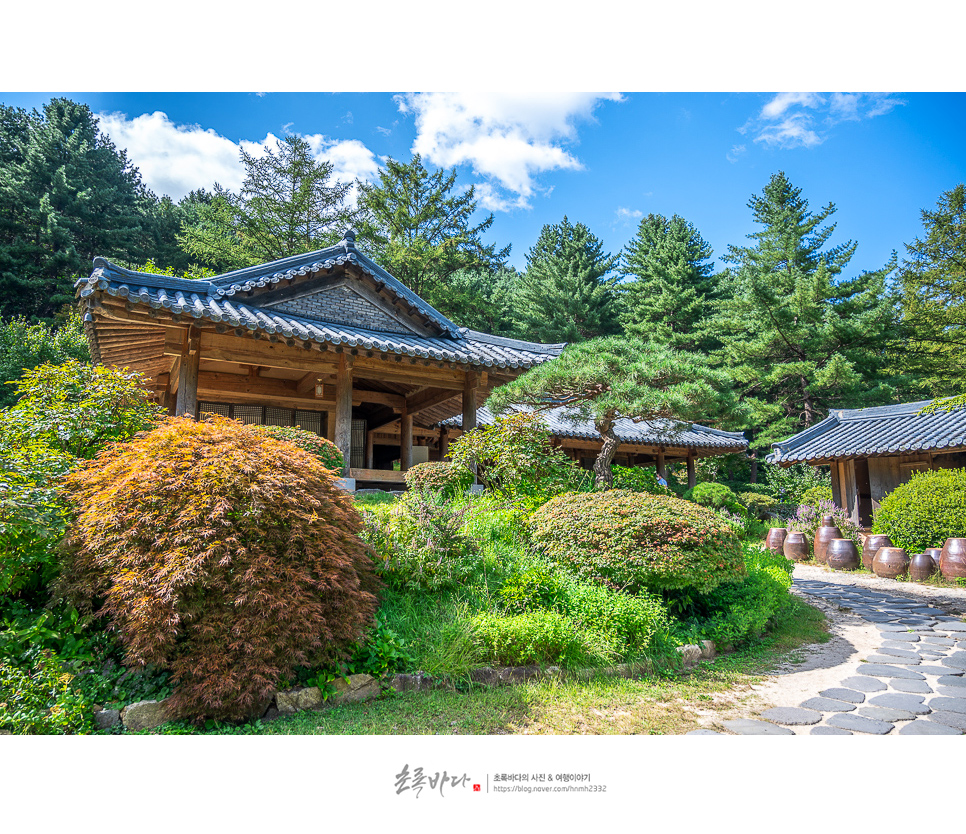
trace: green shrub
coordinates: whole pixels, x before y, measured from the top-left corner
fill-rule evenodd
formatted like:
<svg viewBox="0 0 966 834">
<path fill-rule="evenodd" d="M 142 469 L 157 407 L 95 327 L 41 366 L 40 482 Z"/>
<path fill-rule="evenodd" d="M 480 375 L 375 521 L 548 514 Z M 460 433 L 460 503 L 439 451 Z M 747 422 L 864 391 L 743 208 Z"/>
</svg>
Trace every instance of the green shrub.
<svg viewBox="0 0 966 834">
<path fill-rule="evenodd" d="M 724 484 L 705 482 L 697 485 L 684 494 L 685 500 L 690 500 L 703 506 L 719 509 L 726 508 L 734 512 L 742 509 L 734 492 Z"/>
<path fill-rule="evenodd" d="M 400 590 L 442 591 L 458 588 L 478 570 L 481 563 L 480 554 L 462 529 L 469 504 L 456 508 L 436 494 L 410 491 L 384 513 L 365 512 L 364 537 L 381 558 L 376 569 L 390 587 Z"/>
<path fill-rule="evenodd" d="M 0 659 L 0 727 L 15 734 L 68 734 L 89 732 L 93 729 L 92 704 L 76 691 L 73 676 L 62 669 L 59 661 L 49 652 L 38 653 L 31 669 L 25 670 Z"/>
<path fill-rule="evenodd" d="M 543 609 L 552 609 L 557 607 L 564 592 L 564 580 L 559 572 L 541 559 L 535 558 L 525 560 L 515 566 L 505 580 L 499 592 L 500 603 L 505 611 L 514 614 Z"/>
<path fill-rule="evenodd" d="M 803 491 L 798 502 L 803 505 L 811 505 L 815 506 L 824 501 L 833 502 L 833 495 L 831 485 L 823 484 L 807 488 Z"/>
<path fill-rule="evenodd" d="M 934 471 L 913 473 L 910 481 L 897 487 L 882 499 L 874 517 L 872 529 L 874 533 L 888 535 L 896 546 L 905 548 L 909 553 L 918 552 L 928 547 L 942 547 L 946 539 L 952 537 L 966 537 L 966 469 L 940 469 Z"/>
<path fill-rule="evenodd" d="M 831 490 L 830 468 L 826 466 L 813 466 L 804 463 L 796 464 L 787 467 L 762 463 L 760 465 L 771 491 L 781 503 L 796 506 L 805 502 L 803 497 L 808 490 L 814 487 L 826 487 Z"/>
<path fill-rule="evenodd" d="M 344 457 L 336 445 L 327 439 L 308 431 L 295 427 L 271 426 L 259 426 L 258 429 L 267 433 L 276 439 L 289 442 L 301 449 L 318 457 L 325 467 L 336 472 L 340 477 L 345 467 Z"/>
<path fill-rule="evenodd" d="M 551 610 L 538 610 L 512 616 L 502 616 L 491 613 L 483 613 L 473 617 L 474 639 L 483 657 L 493 663 L 504 666 L 515 666 L 535 664 L 558 664 L 570 667 L 601 665 L 613 660 L 607 651 L 605 639 L 582 632 L 568 617 Z"/>
<path fill-rule="evenodd" d="M 405 473 L 405 482 L 409 489 L 423 492 L 436 493 L 446 498 L 452 498 L 464 495 L 474 480 L 473 473 L 464 467 L 447 462 L 427 462 L 414 465 Z"/>
<path fill-rule="evenodd" d="M 624 467 L 613 464 L 612 468 L 613 478 L 613 488 L 635 492 L 644 492 L 657 495 L 671 495 L 672 491 L 667 487 L 658 484 L 656 470 L 652 467 Z"/>
<path fill-rule="evenodd" d="M 679 588 L 708 591 L 720 584 L 738 579 L 744 572 L 739 540 L 724 520 L 711 510 L 677 498 L 612 490 L 600 493 L 568 494 L 551 500 L 531 515 L 530 528 L 533 545 L 552 562 L 585 580 L 601 582 L 631 593 Z"/>
<path fill-rule="evenodd" d="M 588 477 L 560 450 L 552 446 L 550 433 L 537 415 L 522 413 L 514 413 L 496 420 L 492 426 L 483 426 L 465 433 L 450 445 L 450 455 L 454 464 L 469 469 L 477 466 L 479 479 L 487 489 L 503 497 L 535 506 L 553 496 L 571 489 Z"/>
<path fill-rule="evenodd" d="M 297 667 L 319 665 L 346 657 L 372 622 L 378 585 L 370 553 L 357 535 L 362 523 L 347 494 L 335 486 L 333 473 L 314 456 L 235 421 L 215 415 L 205 422 L 173 417 L 124 444 L 114 444 L 67 477 L 64 491 L 77 516 L 65 540 L 64 589 L 80 610 L 98 609 L 122 640 L 128 667 L 150 664 L 171 670 L 176 689 L 170 698 L 175 717 L 227 719 L 247 718 L 261 710 L 280 680 Z"/>
<path fill-rule="evenodd" d="M 752 491 L 742 493 L 738 496 L 740 501 L 747 506 L 750 513 L 760 520 L 765 521 L 778 504 L 777 500 L 771 496 Z"/>
</svg>

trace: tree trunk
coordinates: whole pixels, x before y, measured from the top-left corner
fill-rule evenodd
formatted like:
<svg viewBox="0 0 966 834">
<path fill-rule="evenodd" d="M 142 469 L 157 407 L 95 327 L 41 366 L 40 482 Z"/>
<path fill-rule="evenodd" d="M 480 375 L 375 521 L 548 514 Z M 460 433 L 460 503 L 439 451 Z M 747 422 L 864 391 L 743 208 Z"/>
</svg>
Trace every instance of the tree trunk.
<svg viewBox="0 0 966 834">
<path fill-rule="evenodd" d="M 601 450 L 596 459 L 593 466 L 593 471 L 595 475 L 595 488 L 600 491 L 610 489 L 613 484 L 613 475 L 611 467 L 614 456 L 619 445 L 619 441 L 616 437 L 613 428 L 613 419 L 608 419 L 607 421 L 596 426 L 601 435 L 603 442 Z"/>
</svg>

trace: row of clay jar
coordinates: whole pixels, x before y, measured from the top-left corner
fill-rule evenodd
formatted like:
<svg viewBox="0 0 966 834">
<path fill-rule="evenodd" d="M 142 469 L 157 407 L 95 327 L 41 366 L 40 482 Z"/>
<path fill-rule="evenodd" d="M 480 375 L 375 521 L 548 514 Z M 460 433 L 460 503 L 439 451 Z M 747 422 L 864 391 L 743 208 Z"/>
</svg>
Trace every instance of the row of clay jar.
<svg viewBox="0 0 966 834">
<path fill-rule="evenodd" d="M 914 581 L 923 581 L 938 570 L 948 579 L 966 577 L 966 538 L 949 538 L 943 548 L 928 548 L 922 553 L 909 556 L 904 549 L 895 547 L 887 535 L 866 536 L 860 558 L 858 549 L 852 541 L 843 537 L 831 516 L 824 516 L 813 543 L 815 561 L 837 570 L 856 570 L 861 566 L 881 577 L 894 578 L 907 575 Z M 783 528 L 771 528 L 766 539 L 766 544 L 773 552 L 781 553 L 793 561 L 804 561 L 809 558 L 810 545 L 804 533 Z"/>
</svg>

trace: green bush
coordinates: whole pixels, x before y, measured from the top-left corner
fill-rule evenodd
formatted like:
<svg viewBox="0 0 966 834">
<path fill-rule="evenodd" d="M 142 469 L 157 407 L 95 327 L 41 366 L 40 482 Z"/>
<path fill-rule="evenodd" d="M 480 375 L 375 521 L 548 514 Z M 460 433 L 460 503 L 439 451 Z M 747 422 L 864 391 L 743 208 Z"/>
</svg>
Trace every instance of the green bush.
<svg viewBox="0 0 966 834">
<path fill-rule="evenodd" d="M 909 552 L 918 552 L 928 547 L 942 547 L 946 539 L 952 537 L 966 537 L 966 469 L 940 469 L 934 471 L 913 473 L 910 481 L 899 486 L 882 499 L 874 517 L 872 529 L 874 533 L 888 535 L 896 546 L 904 548 Z"/>
<path fill-rule="evenodd" d="M 771 512 L 777 507 L 778 502 L 771 496 L 752 491 L 742 493 L 738 496 L 740 501 L 747 506 L 750 513 L 760 520 L 765 521 Z"/>
<path fill-rule="evenodd" d="M 761 634 L 771 619 L 788 598 L 793 564 L 783 556 L 749 544 L 744 551 L 746 575 L 740 581 L 722 585 L 707 594 L 693 595 L 686 600 L 691 616 L 683 621 L 679 637 L 690 642 L 701 640 L 712 640 L 720 647 L 733 645 Z"/>
<path fill-rule="evenodd" d="M 813 466 L 803 463 L 785 467 L 763 463 L 760 465 L 769 487 L 780 503 L 794 505 L 805 503 L 804 496 L 808 490 L 814 487 L 826 487 L 831 490 L 831 478 L 829 466 Z"/>
<path fill-rule="evenodd" d="M 405 473 L 405 481 L 408 489 L 424 492 L 435 493 L 447 498 L 452 498 L 464 495 L 474 480 L 473 473 L 464 467 L 447 462 L 427 462 L 414 465 Z"/>
<path fill-rule="evenodd" d="M 833 495 L 831 486 L 823 484 L 807 488 L 802 493 L 798 503 L 805 505 L 817 505 L 823 501 L 833 501 Z"/>
<path fill-rule="evenodd" d="M 734 492 L 727 486 L 717 483 L 706 482 L 698 484 L 684 494 L 685 500 L 690 500 L 703 506 L 719 509 L 726 508 L 734 512 L 742 509 Z"/>
<path fill-rule="evenodd" d="M 15 734 L 68 734 L 89 732 L 93 729 L 92 706 L 75 688 L 73 676 L 62 669 L 59 661 L 47 651 L 38 654 L 29 671 L 0 660 L 0 727 Z"/>
<path fill-rule="evenodd" d="M 606 649 L 606 641 L 582 631 L 565 616 L 553 610 L 535 610 L 520 615 L 502 616 L 491 613 L 482 613 L 473 618 L 474 638 L 481 655 L 493 663 L 504 666 L 515 666 L 546 663 L 574 667 L 600 665 L 610 662 L 611 658 Z"/>
<path fill-rule="evenodd" d="M 644 492 L 657 495 L 671 495 L 672 491 L 667 487 L 658 484 L 656 470 L 651 467 L 624 467 L 613 464 L 612 468 L 613 478 L 613 488 L 635 492 Z"/>
<path fill-rule="evenodd" d="M 479 552 L 462 528 L 469 505 L 465 504 L 457 508 L 437 495 L 412 491 L 382 512 L 363 511 L 365 524 L 363 536 L 381 558 L 377 563 L 377 570 L 390 587 L 400 590 L 442 591 L 457 589 L 480 568 L 481 560 Z"/>
<path fill-rule="evenodd" d="M 308 431 L 295 427 L 271 426 L 259 426 L 258 428 L 276 439 L 289 442 L 303 450 L 318 457 L 325 467 L 336 472 L 341 476 L 345 464 L 343 455 L 336 445 L 327 439 Z"/>
<path fill-rule="evenodd" d="M 745 573 L 739 540 L 725 521 L 712 510 L 672 497 L 612 490 L 600 493 L 571 493 L 551 500 L 531 515 L 530 528 L 533 545 L 552 562 L 585 580 L 600 582 L 631 593 L 681 588 L 708 591 L 720 584 L 738 579 Z"/>
</svg>

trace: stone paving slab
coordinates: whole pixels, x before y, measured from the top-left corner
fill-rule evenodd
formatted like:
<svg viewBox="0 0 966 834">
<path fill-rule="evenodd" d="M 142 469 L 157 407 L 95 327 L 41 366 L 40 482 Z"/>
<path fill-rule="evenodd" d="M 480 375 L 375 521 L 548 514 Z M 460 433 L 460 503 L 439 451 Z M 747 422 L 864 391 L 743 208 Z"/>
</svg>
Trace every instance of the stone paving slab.
<svg viewBox="0 0 966 834">
<path fill-rule="evenodd" d="M 934 711 L 929 715 L 929 719 L 934 722 L 960 730 L 961 732 L 966 731 L 966 714 L 949 711 Z"/>
<path fill-rule="evenodd" d="M 901 678 L 915 680 L 925 680 L 924 676 L 911 670 L 889 665 L 873 664 L 868 663 L 866 664 L 860 664 L 857 670 L 858 674 L 863 675 L 890 678 L 888 677 Z"/>
<path fill-rule="evenodd" d="M 916 716 L 911 712 L 904 710 L 887 707 L 863 706 L 858 709 L 858 714 L 868 718 L 890 723 L 901 721 L 913 720 Z"/>
<path fill-rule="evenodd" d="M 898 642 L 911 643 L 915 643 L 920 641 L 920 634 L 906 631 L 900 631 L 898 632 L 890 632 L 890 640 Z"/>
<path fill-rule="evenodd" d="M 760 721 L 752 719 L 736 719 L 723 721 L 722 724 L 725 728 L 740 735 L 794 735 L 793 731 L 781 726 L 764 721 Z"/>
<path fill-rule="evenodd" d="M 901 648 L 897 648 L 885 642 L 879 650 L 881 654 L 899 658 L 904 658 L 912 660 L 919 660 L 921 656 L 919 652 L 909 650 Z"/>
<path fill-rule="evenodd" d="M 819 696 L 857 704 L 864 702 L 866 697 L 863 693 L 852 689 L 842 688 L 830 688 L 820 692 Z"/>
<path fill-rule="evenodd" d="M 693 735 L 707 735 L 720 736 L 724 734 L 705 728 L 690 731 L 684 735 L 692 736 Z"/>
<path fill-rule="evenodd" d="M 900 692 L 916 694 L 932 694 L 933 690 L 926 681 L 890 679 L 890 687 Z"/>
<path fill-rule="evenodd" d="M 822 725 L 811 728 L 810 735 L 854 735 L 851 731 L 836 727 Z"/>
<path fill-rule="evenodd" d="M 940 685 L 956 687 L 966 687 L 966 678 L 963 677 L 961 672 L 958 673 L 950 667 L 923 667 L 928 674 L 938 675 L 940 679 L 936 682 Z"/>
<path fill-rule="evenodd" d="M 879 664 L 884 664 L 904 666 L 918 666 L 921 662 L 921 658 L 917 657 L 914 659 L 881 655 L 868 655 L 865 659 L 868 663 Z"/>
<path fill-rule="evenodd" d="M 856 732 L 878 735 L 885 735 L 892 731 L 893 725 L 887 722 L 861 716 L 849 714 L 835 714 L 827 720 L 826 725 Z"/>
<path fill-rule="evenodd" d="M 966 622 L 960 621 L 953 622 L 946 622 L 943 627 L 945 631 L 966 632 Z"/>
<path fill-rule="evenodd" d="M 916 671 L 922 674 L 935 676 L 948 675 L 955 675 L 958 673 L 953 668 L 936 665 L 920 665 Z"/>
<path fill-rule="evenodd" d="M 924 696 L 920 695 L 895 693 L 885 693 L 873 697 L 869 699 L 869 705 L 899 709 L 918 714 L 925 714 L 929 712 L 930 708 L 924 704 Z"/>
<path fill-rule="evenodd" d="M 791 707 L 776 707 L 763 712 L 761 716 L 765 720 L 779 724 L 792 726 L 817 724 L 822 718 L 822 713 L 815 710 Z"/>
<path fill-rule="evenodd" d="M 937 697 L 930 700 L 929 705 L 933 710 L 940 711 L 948 711 L 966 713 L 966 697 L 959 698 L 947 697 Z"/>
<path fill-rule="evenodd" d="M 949 638 L 934 636 L 924 636 L 921 641 L 923 645 L 928 644 L 947 646 L 954 646 L 956 641 Z"/>
<path fill-rule="evenodd" d="M 856 709 L 855 703 L 850 703 L 845 701 L 824 697 L 815 696 L 799 704 L 802 708 L 824 712 L 849 712 Z"/>
<path fill-rule="evenodd" d="M 898 734 L 905 735 L 961 735 L 961 732 L 954 728 L 933 722 L 926 718 L 915 720 L 904 725 L 898 729 Z"/>
<path fill-rule="evenodd" d="M 856 676 L 847 678 L 841 682 L 843 686 L 851 689 L 869 693 L 872 692 L 884 691 L 888 688 L 887 684 L 872 677 L 863 676 L 861 677 Z"/>
<path fill-rule="evenodd" d="M 941 685 L 937 685 L 936 689 L 936 693 L 943 696 L 955 698 L 959 698 L 966 697 L 966 688 Z"/>
<path fill-rule="evenodd" d="M 944 666 L 948 666 L 966 671 L 966 652 L 957 652 L 945 658 L 941 662 Z"/>
</svg>

